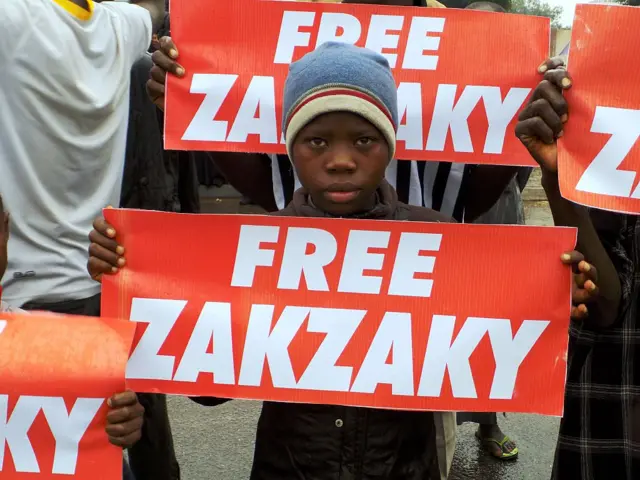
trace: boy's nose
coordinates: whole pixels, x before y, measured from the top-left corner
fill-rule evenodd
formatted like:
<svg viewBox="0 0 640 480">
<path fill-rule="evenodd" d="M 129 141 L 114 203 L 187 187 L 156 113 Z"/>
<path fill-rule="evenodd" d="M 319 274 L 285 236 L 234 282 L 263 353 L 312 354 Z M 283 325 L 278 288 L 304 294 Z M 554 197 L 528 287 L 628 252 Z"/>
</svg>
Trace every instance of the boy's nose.
<svg viewBox="0 0 640 480">
<path fill-rule="evenodd" d="M 334 154 L 330 158 L 326 166 L 328 171 L 335 172 L 353 172 L 356 168 L 356 164 L 354 160 L 353 156 L 349 150 L 350 149 L 340 148 L 335 150 Z"/>
</svg>

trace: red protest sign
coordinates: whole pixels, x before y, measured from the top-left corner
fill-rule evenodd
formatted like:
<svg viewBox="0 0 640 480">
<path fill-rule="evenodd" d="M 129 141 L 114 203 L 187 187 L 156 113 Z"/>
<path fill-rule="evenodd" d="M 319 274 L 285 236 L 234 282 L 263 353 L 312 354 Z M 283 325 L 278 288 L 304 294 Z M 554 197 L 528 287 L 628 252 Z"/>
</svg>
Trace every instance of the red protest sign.
<svg viewBox="0 0 640 480">
<path fill-rule="evenodd" d="M 640 213 L 640 146 L 637 141 L 640 134 L 640 91 L 635 87 L 640 63 L 637 53 L 640 48 L 640 38 L 635 33 L 640 24 L 640 8 L 605 5 L 578 5 L 570 44 L 570 71 L 574 80 L 574 86 L 566 95 L 570 108 L 570 120 L 566 125 L 564 137 L 559 141 L 559 176 L 562 195 L 569 200 L 591 207 L 635 214 Z"/>
<path fill-rule="evenodd" d="M 39 314 L 17 316 L 0 313 L 0 476 L 3 480 L 56 479 L 72 477 L 79 480 L 116 480 L 122 478 L 122 450 L 109 444 L 105 429 L 107 408 L 106 399 L 115 393 L 125 391 L 124 373 L 135 329 L 129 322 L 71 316 Z"/>
<path fill-rule="evenodd" d="M 103 312 L 138 321 L 138 329 L 127 371 L 128 386 L 136 391 L 294 402 L 451 411 L 511 411 L 562 414 L 570 299 L 570 271 L 560 263 L 560 254 L 575 245 L 575 230 L 568 229 L 230 215 L 184 215 L 109 209 L 105 213 L 127 251 L 127 267 L 115 276 L 103 279 Z"/>
<path fill-rule="evenodd" d="M 170 78 L 167 87 L 166 122 L 166 147 L 170 149 L 286 153 L 281 128 L 283 90 L 289 64 L 326 41 L 336 40 L 368 47 L 385 55 L 393 68 L 398 87 L 400 125 L 398 131 L 397 158 L 472 163 L 535 165 L 513 134 L 517 114 L 538 81 L 536 70 L 549 51 L 549 20 L 541 18 L 447 9 L 315 3 L 253 2 L 248 9 L 245 2 L 211 2 L 207 0 L 172 0 L 172 33 L 180 51 L 180 61 L 187 73 L 184 79 Z"/>
</svg>

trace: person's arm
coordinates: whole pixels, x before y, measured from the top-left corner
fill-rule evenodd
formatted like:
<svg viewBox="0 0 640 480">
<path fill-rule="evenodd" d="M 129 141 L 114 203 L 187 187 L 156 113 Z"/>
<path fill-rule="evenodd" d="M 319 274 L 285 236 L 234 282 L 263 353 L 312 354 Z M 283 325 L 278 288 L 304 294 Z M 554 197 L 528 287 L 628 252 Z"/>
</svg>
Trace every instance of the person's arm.
<svg viewBox="0 0 640 480">
<path fill-rule="evenodd" d="M 164 0 L 130 0 L 130 3 L 137 5 L 148 10 L 151 16 L 152 23 L 153 27 L 153 32 L 157 31 L 163 26 L 165 15 L 165 4 Z"/>
<path fill-rule="evenodd" d="M 568 106 L 562 92 L 571 87 L 572 82 L 565 69 L 563 61 L 557 57 L 544 63 L 539 69 L 539 73 L 544 73 L 544 79 L 535 90 L 529 103 L 520 115 L 516 130 L 516 134 L 542 169 L 543 176 L 542 181 L 556 225 L 576 227 L 578 231 L 577 249 L 582 253 L 587 261 L 596 267 L 599 274 L 599 295 L 590 309 L 589 322 L 598 327 L 612 326 L 618 315 L 621 296 L 621 285 L 619 275 L 592 222 L 588 210 L 563 198 L 560 193 L 557 169 L 557 139 L 562 136 L 564 125 L 568 120 Z"/>
<path fill-rule="evenodd" d="M 469 185 L 464 198 L 465 222 L 471 223 L 483 214 L 490 210 L 499 199 L 511 180 L 518 173 L 518 167 L 497 166 L 487 165 L 478 165 L 471 171 Z"/>
<path fill-rule="evenodd" d="M 596 326 L 605 327 L 612 325 L 617 318 L 621 296 L 621 286 L 618 273 L 608 253 L 605 249 L 592 222 L 588 209 L 580 205 L 570 202 L 561 196 L 557 174 L 543 169 L 542 184 L 548 199 L 555 225 L 570 226 L 578 229 L 577 250 L 581 252 L 587 260 L 597 268 L 599 277 L 598 285 L 600 289 L 599 295 L 593 306 L 589 307 L 590 313 L 589 318 L 596 322 Z"/>
</svg>

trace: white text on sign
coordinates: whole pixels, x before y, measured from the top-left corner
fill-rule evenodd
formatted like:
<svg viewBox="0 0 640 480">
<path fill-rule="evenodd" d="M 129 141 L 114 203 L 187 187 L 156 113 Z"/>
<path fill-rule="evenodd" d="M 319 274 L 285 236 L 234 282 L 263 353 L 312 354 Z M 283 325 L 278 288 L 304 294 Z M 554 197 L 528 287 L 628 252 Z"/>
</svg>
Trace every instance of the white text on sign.
<svg viewBox="0 0 640 480">
<path fill-rule="evenodd" d="M 443 84 L 439 85 L 431 121 L 425 141 L 422 102 L 415 99 L 423 97 L 421 83 L 401 82 L 398 87 L 399 118 L 405 118 L 404 122 L 399 125 L 397 135 L 398 140 L 405 143 L 407 150 L 443 151 L 450 131 L 454 151 L 462 153 L 475 153 L 469 126 L 469 116 L 483 103 L 488 125 L 482 152 L 488 154 L 502 154 L 507 129 L 532 89 L 512 87 L 504 98 L 498 86 L 487 86 Z M 278 137 L 279 123 L 276 112 L 276 97 L 274 76 L 253 76 L 245 92 L 241 104 L 233 118 L 221 118 L 219 114 L 239 76 L 235 74 L 201 74 L 195 73 L 189 90 L 193 94 L 204 95 L 204 99 L 181 139 L 191 141 L 234 142 L 245 143 L 250 135 L 257 135 L 261 143 L 270 144 L 284 143 L 282 136 Z"/>
<path fill-rule="evenodd" d="M 207 302 L 202 310 L 180 361 L 176 364 L 176 356 L 158 354 L 186 305 L 186 300 L 133 298 L 130 320 L 149 324 L 128 362 L 127 378 L 196 382 L 200 373 L 211 373 L 215 384 L 262 387 L 264 367 L 268 365 L 274 387 L 292 389 L 340 392 L 374 393 L 378 385 L 391 385 L 393 395 L 407 396 L 438 397 L 442 390 L 446 370 L 450 380 L 453 396 L 457 398 L 478 398 L 469 359 L 482 339 L 488 334 L 496 366 L 489 399 L 512 399 L 519 368 L 548 325 L 549 321 L 525 320 L 514 335 L 509 319 L 467 317 L 454 339 L 456 316 L 434 314 L 418 382 L 414 382 L 414 363 L 412 315 L 404 312 L 388 312 L 380 319 L 377 331 L 366 353 L 358 365 L 335 365 L 367 314 L 366 310 L 286 306 L 278 318 L 274 318 L 275 305 L 255 304 L 251 308 L 238 377 L 235 370 L 231 303 Z M 306 332 L 327 334 L 297 381 L 288 348 L 306 322 Z M 213 340 L 214 351 L 209 353 L 209 346 Z"/>
<path fill-rule="evenodd" d="M 10 415 L 8 410 L 9 402 L 9 395 L 0 395 L 0 472 L 2 472 L 5 464 L 5 450 L 11 455 L 17 473 L 41 473 L 41 467 L 38 462 L 36 453 L 29 437 L 29 432 L 37 416 L 42 413 L 46 419 L 55 442 L 54 458 L 50 473 L 62 475 L 74 475 L 76 470 L 79 444 L 105 399 L 97 398 L 78 398 L 69 412 L 63 398 L 58 397 L 26 396 L 19 397 Z"/>
<path fill-rule="evenodd" d="M 584 172 L 576 186 L 576 190 L 597 194 L 640 199 L 640 184 L 633 190 L 636 180 L 637 172 L 619 169 L 623 162 L 629 154 L 640 136 L 640 110 L 597 106 L 591 129 L 591 133 L 608 134 L 612 136 Z"/>
<path fill-rule="evenodd" d="M 394 15 L 371 15 L 367 29 L 365 47 L 386 57 L 392 69 L 400 66 L 398 62 L 398 50 L 401 36 L 407 35 L 406 29 L 408 28 L 407 42 L 403 54 L 401 68 L 411 70 L 436 70 L 439 56 L 424 52 L 437 52 L 440 42 L 438 34 L 444 31 L 445 19 L 438 17 L 409 17 Z M 325 12 L 320 15 L 319 24 L 316 12 L 284 11 L 274 59 L 274 64 L 289 64 L 293 62 L 296 47 L 310 47 L 311 31 L 301 31 L 302 28 L 318 30 L 315 46 L 317 48 L 324 43 L 332 41 L 344 43 L 355 44 L 362 38 L 363 25 L 357 17 L 349 14 Z"/>
<path fill-rule="evenodd" d="M 348 293 L 380 294 L 383 277 L 374 275 L 364 275 L 365 271 L 381 271 L 385 258 L 385 253 L 372 253 L 370 249 L 385 249 L 389 247 L 391 233 L 386 231 L 351 230 L 344 252 L 339 284 L 330 289 L 323 269 L 337 259 L 338 242 L 330 232 L 322 229 L 290 227 L 286 229 L 286 238 L 277 289 L 298 290 L 303 276 L 309 291 L 333 291 Z M 393 272 L 387 294 L 392 295 L 420 297 L 430 297 L 433 280 L 416 278 L 416 274 L 433 273 L 436 257 L 420 253 L 439 251 L 442 234 L 414 233 L 402 233 L 395 258 Z M 276 243 L 280 235 L 280 226 L 264 226 L 242 225 L 231 284 L 236 287 L 253 287 L 256 267 L 273 267 L 275 249 L 261 246 L 262 243 Z M 307 253 L 309 247 L 313 247 L 312 253 Z"/>
</svg>

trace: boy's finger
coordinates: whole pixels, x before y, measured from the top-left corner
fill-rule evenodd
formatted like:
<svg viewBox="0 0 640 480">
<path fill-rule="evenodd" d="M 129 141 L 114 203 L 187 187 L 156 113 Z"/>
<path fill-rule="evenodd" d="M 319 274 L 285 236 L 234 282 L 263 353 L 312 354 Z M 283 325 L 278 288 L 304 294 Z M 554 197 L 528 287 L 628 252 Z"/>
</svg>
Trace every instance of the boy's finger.
<svg viewBox="0 0 640 480">
<path fill-rule="evenodd" d="M 154 104 L 162 111 L 164 111 L 165 89 L 164 85 L 159 83 L 153 79 L 147 80 L 146 86 L 147 94 Z"/>
<path fill-rule="evenodd" d="M 124 248 L 117 243 L 114 239 L 110 238 L 94 229 L 90 232 L 88 237 L 91 243 L 98 245 L 108 251 L 121 255 L 124 253 Z"/>
<path fill-rule="evenodd" d="M 560 117 L 546 100 L 542 99 L 538 99 L 527 106 L 525 110 L 529 110 L 528 114 L 533 118 L 537 117 L 541 118 L 544 122 L 552 131 L 555 137 L 556 136 L 563 131 L 564 125 Z"/>
<path fill-rule="evenodd" d="M 553 144 L 555 137 L 553 130 L 539 117 L 532 117 L 518 122 L 515 129 L 516 136 L 524 142 L 525 142 L 524 138 L 535 139 L 549 145 Z"/>
<path fill-rule="evenodd" d="M 128 389 L 127 391 L 113 395 L 112 397 L 108 399 L 108 406 L 113 409 L 128 406 L 139 405 L 136 393 Z M 141 409 L 143 407 L 140 405 Z"/>
<path fill-rule="evenodd" d="M 171 37 L 167 36 L 159 38 L 160 49 L 172 58 L 176 59 L 179 55 L 178 49 L 176 47 Z"/>
<path fill-rule="evenodd" d="M 596 284 L 598 280 L 598 273 L 596 267 L 592 265 L 585 261 L 581 261 L 578 265 L 579 271 L 584 275 L 586 279 L 592 280 Z"/>
<path fill-rule="evenodd" d="M 156 50 L 152 55 L 152 60 L 155 65 L 166 72 L 170 72 L 180 77 L 185 74 L 184 68 L 168 56 L 164 51 L 160 50 Z"/>
<path fill-rule="evenodd" d="M 543 80 L 534 91 L 531 98 L 531 103 L 539 99 L 543 99 L 547 101 L 560 118 L 564 120 L 564 116 L 568 114 L 568 105 L 559 87 L 547 80 Z"/>
<path fill-rule="evenodd" d="M 102 275 L 107 274 L 113 274 L 117 273 L 118 269 L 112 266 L 105 262 L 94 257 L 90 257 L 87 265 L 87 269 L 92 279 L 99 282 L 101 281 Z"/>
<path fill-rule="evenodd" d="M 561 260 L 563 264 L 570 265 L 576 265 L 584 260 L 584 256 L 581 252 L 575 251 L 566 252 L 561 255 Z"/>
<path fill-rule="evenodd" d="M 166 83 L 166 71 L 155 65 L 151 68 L 150 73 L 150 78 L 159 84 L 164 87 Z"/>
<path fill-rule="evenodd" d="M 538 72 L 542 74 L 546 73 L 549 70 L 557 69 L 565 66 L 564 58 L 558 56 L 547 59 L 538 67 Z"/>
<path fill-rule="evenodd" d="M 134 433 L 142 428 L 143 422 L 143 417 L 141 416 L 132 419 L 125 422 L 112 424 L 107 424 L 105 430 L 108 436 L 115 438 L 121 438 L 126 437 Z"/>
<path fill-rule="evenodd" d="M 111 410 L 107 414 L 107 420 L 108 424 L 112 425 L 121 424 L 125 424 L 128 422 L 137 418 L 142 418 L 144 414 L 144 407 L 138 403 L 134 406 L 123 407 Z"/>
<path fill-rule="evenodd" d="M 571 318 L 574 320 L 583 320 L 587 318 L 588 316 L 588 310 L 586 306 L 584 305 L 580 305 L 576 307 L 572 307 L 571 312 Z"/>
<path fill-rule="evenodd" d="M 89 253 L 90 257 L 94 257 L 107 263 L 111 267 L 124 267 L 126 263 L 125 259 L 114 252 L 107 249 L 96 243 L 91 243 L 89 249 Z"/>
<path fill-rule="evenodd" d="M 572 302 L 574 306 L 577 306 L 591 302 L 598 293 L 598 289 L 596 286 L 593 292 L 588 289 L 577 289 L 573 292 L 572 297 Z"/>
<path fill-rule="evenodd" d="M 567 90 L 571 88 L 573 82 L 568 72 L 564 68 L 555 69 L 549 70 L 545 73 L 544 78 L 546 80 L 557 87 L 563 90 Z"/>
<path fill-rule="evenodd" d="M 114 227 L 107 223 L 104 217 L 99 217 L 94 220 L 93 225 L 93 229 L 97 231 L 100 234 L 105 236 L 109 238 L 115 238 L 116 234 Z"/>
</svg>

